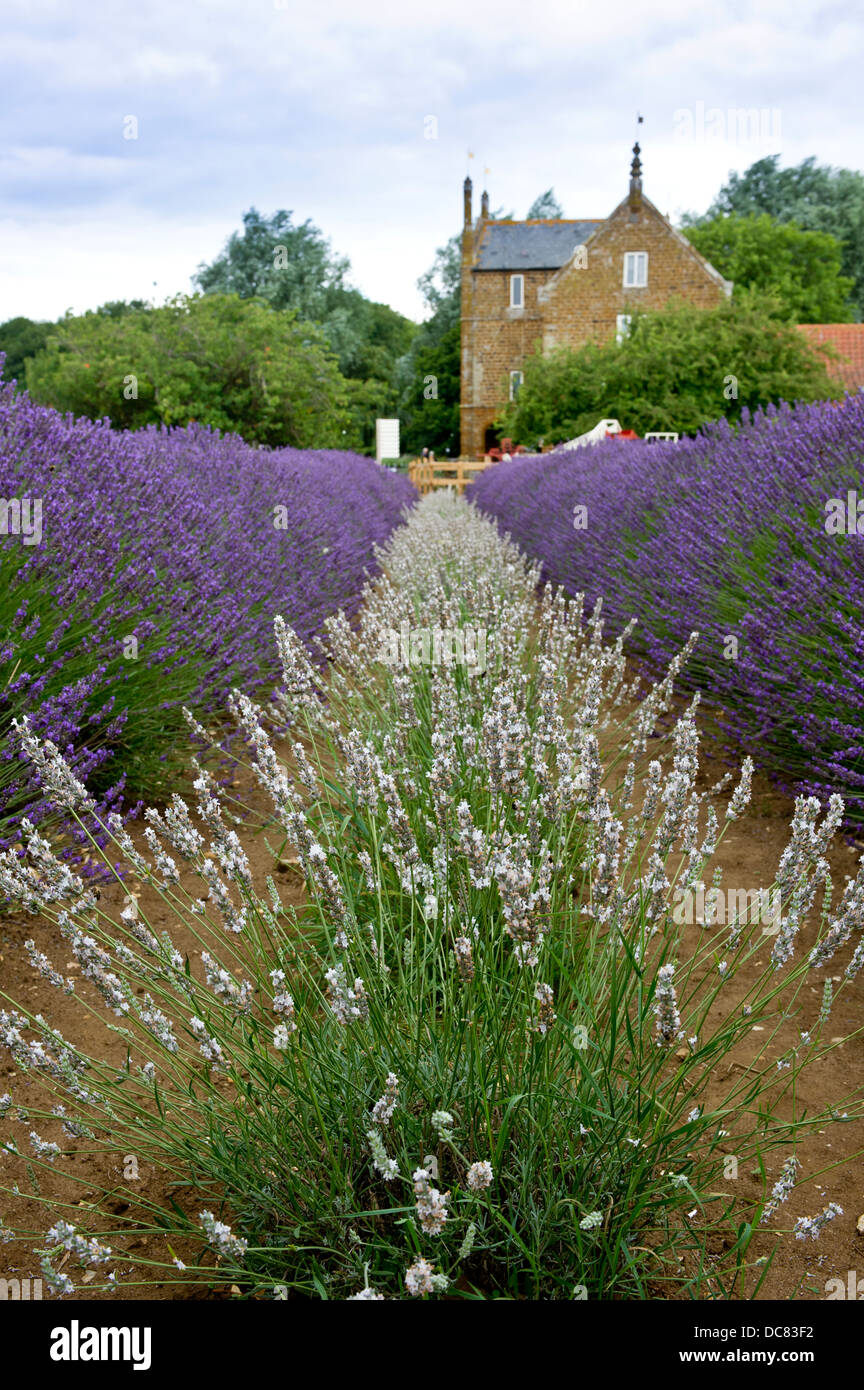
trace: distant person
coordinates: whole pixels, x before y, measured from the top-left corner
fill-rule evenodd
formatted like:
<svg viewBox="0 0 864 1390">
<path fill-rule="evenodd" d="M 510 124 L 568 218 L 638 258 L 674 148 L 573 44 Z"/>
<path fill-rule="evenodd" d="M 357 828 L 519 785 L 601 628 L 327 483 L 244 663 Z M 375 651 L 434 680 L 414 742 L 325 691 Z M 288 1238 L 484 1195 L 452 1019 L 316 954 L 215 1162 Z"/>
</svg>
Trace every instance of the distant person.
<svg viewBox="0 0 864 1390">
<path fill-rule="evenodd" d="M 435 455 L 434 450 L 428 450 L 428 459 L 430 463 L 435 463 Z"/>
<path fill-rule="evenodd" d="M 423 462 L 427 462 L 429 457 L 429 451 L 428 447 L 423 447 L 421 457 Z"/>
</svg>

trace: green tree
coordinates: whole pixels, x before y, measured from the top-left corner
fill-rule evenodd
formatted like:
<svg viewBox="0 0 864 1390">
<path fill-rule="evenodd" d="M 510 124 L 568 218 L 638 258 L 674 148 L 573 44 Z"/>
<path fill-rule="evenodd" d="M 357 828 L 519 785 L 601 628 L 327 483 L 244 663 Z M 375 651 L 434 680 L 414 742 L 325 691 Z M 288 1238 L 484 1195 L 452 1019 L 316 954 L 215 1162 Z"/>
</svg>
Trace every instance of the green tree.
<svg viewBox="0 0 864 1390">
<path fill-rule="evenodd" d="M 398 414 L 398 403 L 396 389 L 387 382 L 372 377 L 365 379 L 345 378 L 345 395 L 347 410 L 347 421 L 344 427 L 340 447 L 371 455 L 375 454 L 376 434 L 376 422 L 378 418 L 395 418 Z"/>
<path fill-rule="evenodd" d="M 242 215 L 243 231 L 232 233 L 221 252 L 211 264 L 200 264 L 192 280 L 204 294 L 218 293 L 265 299 L 276 309 L 294 309 L 300 319 L 322 322 L 332 309 L 349 269 L 349 261 L 333 254 L 329 242 L 310 219 L 295 227 L 291 211 L 279 210 L 267 219 L 253 207 Z"/>
<path fill-rule="evenodd" d="M 17 316 L 0 325 L 0 353 L 5 353 L 5 361 L 2 371 L 2 380 L 7 381 L 16 380 L 22 390 L 25 384 L 27 360 L 35 355 L 44 345 L 54 325 L 48 322 L 35 321 L 23 316 Z"/>
<path fill-rule="evenodd" d="M 456 234 L 449 239 L 445 245 L 437 250 L 432 266 L 418 278 L 417 286 L 432 317 L 444 316 L 447 328 L 459 317 L 461 300 L 462 234 Z"/>
<path fill-rule="evenodd" d="M 803 230 L 793 222 L 781 223 L 763 213 L 758 215 L 733 214 L 717 217 L 686 229 L 686 236 L 696 248 L 718 271 L 735 284 L 735 293 L 750 288 L 771 292 L 786 306 L 790 319 L 801 323 L 849 322 L 853 315 L 849 298 L 854 282 L 841 274 L 842 248 L 836 238 L 825 232 Z"/>
<path fill-rule="evenodd" d="M 322 327 L 339 359 L 340 369 L 345 376 L 362 381 L 370 379 L 393 386 L 395 364 L 409 349 L 417 329 L 417 325 L 387 305 L 366 299 L 357 289 L 348 289 L 341 292 L 341 298 Z"/>
<path fill-rule="evenodd" d="M 746 216 L 766 213 L 779 222 L 793 222 L 803 229 L 830 233 L 842 246 L 842 273 L 854 281 L 853 298 L 858 322 L 864 315 L 864 174 L 857 171 L 818 165 L 813 156 L 788 169 L 779 169 L 779 155 L 772 155 L 756 162 L 743 174 L 732 173 L 707 212 L 702 217 L 691 214 L 684 219 L 685 229 L 712 220 L 717 216 L 735 214 Z"/>
<path fill-rule="evenodd" d="M 105 317 L 119 318 L 129 313 L 152 307 L 148 302 L 140 299 L 135 299 L 130 301 L 120 300 L 106 302 L 97 308 L 94 312 Z"/>
<path fill-rule="evenodd" d="M 458 457 L 460 433 L 460 400 L 461 326 L 458 319 L 437 336 L 438 324 L 433 324 L 412 356 L 410 384 L 403 398 L 402 408 L 406 416 L 406 426 L 403 432 L 403 449 L 416 453 L 425 446 L 431 448 L 440 456 L 448 452 L 454 457 Z"/>
<path fill-rule="evenodd" d="M 564 217 L 563 209 L 555 195 L 553 188 L 549 188 L 535 199 L 529 208 L 525 220 L 540 219 L 560 219 Z"/>
<path fill-rule="evenodd" d="M 50 321 L 34 321 L 21 315 L 0 325 L 0 352 L 6 354 L 2 375 L 4 381 L 16 380 L 20 390 L 26 387 L 26 362 L 44 347 L 50 334 L 56 330 L 57 324 Z M 116 318 L 138 309 L 148 307 L 145 301 L 136 299 L 131 301 L 110 301 L 100 306 L 95 312 L 106 317 Z"/>
<path fill-rule="evenodd" d="M 395 406 L 394 370 L 397 360 L 407 352 L 417 325 L 388 306 L 370 301 L 345 282 L 351 266 L 347 258 L 335 256 L 326 237 L 309 219 L 295 227 L 291 213 L 281 210 L 266 218 L 253 208 L 243 214 L 243 231 L 231 234 L 222 252 L 212 263 L 200 265 L 193 279 L 203 293 L 235 294 L 243 298 L 262 297 L 276 309 L 295 311 L 299 319 L 320 325 L 344 375 L 359 380 L 373 379 L 391 386 L 391 400 Z"/>
<path fill-rule="evenodd" d="M 44 348 L 28 363 L 27 385 L 35 400 L 91 418 L 109 417 L 114 426 L 136 428 L 152 423 L 183 424 L 193 421 L 240 434 L 249 441 L 271 446 L 341 447 L 348 424 L 346 385 L 319 328 L 299 321 L 295 313 L 275 310 L 263 300 L 217 294 L 176 297 L 161 307 L 137 308 L 119 315 L 92 311 L 82 316 L 67 315 L 51 333 Z"/>
<path fill-rule="evenodd" d="M 704 423 L 722 416 L 735 420 L 747 409 L 774 402 L 836 398 L 842 393 L 827 374 L 823 361 L 787 317 L 785 306 L 774 297 L 749 290 L 709 311 L 674 302 L 661 312 L 633 312 L 629 335 L 619 344 L 589 345 L 577 351 L 563 347 L 544 357 L 539 350 L 526 361 L 519 397 L 505 408 L 498 422 L 501 433 L 533 448 L 539 439 L 560 443 L 592 428 L 601 418 L 612 417 L 641 434 L 654 429 L 693 433 Z"/>
<path fill-rule="evenodd" d="M 402 446 L 405 451 L 416 453 L 426 446 L 443 456 L 447 450 L 454 458 L 459 453 L 459 410 L 461 390 L 461 236 L 457 234 L 436 252 L 432 267 L 419 278 L 417 283 L 430 314 L 413 339 L 410 352 L 401 359 L 398 369 L 400 417 L 403 421 Z"/>
</svg>

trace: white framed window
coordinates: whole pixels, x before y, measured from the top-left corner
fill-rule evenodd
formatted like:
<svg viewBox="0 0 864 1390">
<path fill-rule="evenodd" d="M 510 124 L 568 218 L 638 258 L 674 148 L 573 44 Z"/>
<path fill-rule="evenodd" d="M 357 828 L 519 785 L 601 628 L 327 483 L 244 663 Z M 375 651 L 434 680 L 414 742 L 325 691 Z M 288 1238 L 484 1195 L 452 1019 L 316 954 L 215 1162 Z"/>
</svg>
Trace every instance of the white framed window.
<svg viewBox="0 0 864 1390">
<path fill-rule="evenodd" d="M 524 276 L 521 274 L 514 274 L 510 276 L 510 307 L 519 308 L 524 308 Z"/>
<path fill-rule="evenodd" d="M 623 287 L 628 288 L 647 287 L 647 274 L 648 254 L 644 252 L 627 252 L 624 257 Z"/>
<path fill-rule="evenodd" d="M 629 336 L 632 315 L 620 314 L 616 316 L 616 343 L 620 344 L 625 337 Z"/>
<path fill-rule="evenodd" d="M 523 374 L 521 370 L 511 370 L 510 375 L 510 387 L 509 398 L 511 401 L 515 400 L 521 387 L 523 378 Z"/>
</svg>

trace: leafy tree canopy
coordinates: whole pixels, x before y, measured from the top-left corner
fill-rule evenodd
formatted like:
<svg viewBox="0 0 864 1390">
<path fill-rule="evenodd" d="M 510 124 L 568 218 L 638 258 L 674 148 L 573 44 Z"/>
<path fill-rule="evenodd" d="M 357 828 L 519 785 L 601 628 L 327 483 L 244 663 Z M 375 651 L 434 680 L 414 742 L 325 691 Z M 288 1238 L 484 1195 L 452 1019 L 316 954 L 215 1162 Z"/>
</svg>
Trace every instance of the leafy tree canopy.
<svg viewBox="0 0 864 1390">
<path fill-rule="evenodd" d="M 406 452 L 418 453 L 425 446 L 443 456 L 448 449 L 454 458 L 459 453 L 459 411 L 461 388 L 461 236 L 456 234 L 437 250 L 432 266 L 418 279 L 418 286 L 431 315 L 420 327 L 408 353 L 399 362 L 399 413 L 403 421 L 402 446 Z"/>
<path fill-rule="evenodd" d="M 246 440 L 272 446 L 331 447 L 346 445 L 346 384 L 320 330 L 289 311 L 278 312 L 261 299 L 214 293 L 189 297 L 179 295 L 161 307 L 141 307 L 119 314 L 91 311 L 81 316 L 66 315 L 51 331 L 44 348 L 27 364 L 27 386 L 36 401 L 95 419 L 109 417 L 113 426 L 137 428 L 151 424 L 185 424 L 192 421 L 241 434 Z"/>
<path fill-rule="evenodd" d="M 107 301 L 94 311 L 104 317 L 119 318 L 126 314 L 151 307 L 148 302 L 140 299 L 128 300 Z"/>
<path fill-rule="evenodd" d="M 841 275 L 842 248 L 836 238 L 825 232 L 803 230 L 793 222 L 779 223 L 766 213 L 745 215 L 734 213 L 703 222 L 686 230 L 688 238 L 722 275 L 734 281 L 736 294 L 742 289 L 752 288 L 772 292 L 786 307 L 790 318 L 795 322 L 812 323 L 848 322 L 853 316 L 850 295 L 854 287 L 852 279 Z"/>
<path fill-rule="evenodd" d="M 0 353 L 5 353 L 5 361 L 2 371 L 2 380 L 7 381 L 17 380 L 21 389 L 25 386 L 26 361 L 42 348 L 53 325 L 49 323 L 35 321 L 23 316 L 17 316 L 0 325 Z"/>
<path fill-rule="evenodd" d="M 232 233 L 220 255 L 212 263 L 200 265 L 193 280 L 204 294 L 219 293 L 262 298 L 276 309 L 295 310 L 298 319 L 320 324 L 345 376 L 391 382 L 396 360 L 407 351 L 417 326 L 387 305 L 371 302 L 345 281 L 351 267 L 347 258 L 335 256 L 327 239 L 309 219 L 297 226 L 292 221 L 292 212 L 281 210 L 266 218 L 254 208 L 243 214 L 243 231 Z"/>
<path fill-rule="evenodd" d="M 553 188 L 549 188 L 535 199 L 529 208 L 526 216 L 526 220 L 537 219 L 559 219 L 564 217 L 563 209 L 555 195 Z"/>
<path fill-rule="evenodd" d="M 321 321 L 335 304 L 338 291 L 343 288 L 349 265 L 348 259 L 334 256 L 328 241 L 309 219 L 298 226 L 293 225 L 291 211 L 279 210 L 267 219 L 253 207 L 243 214 L 243 231 L 231 233 L 221 254 L 211 264 L 201 264 L 193 279 L 203 293 L 233 294 L 245 299 L 259 297 L 267 300 L 274 308 L 296 310 L 299 318 Z"/>
<path fill-rule="evenodd" d="M 445 245 L 437 250 L 432 266 L 418 278 L 417 286 L 432 317 L 443 311 L 451 314 L 455 310 L 457 317 L 461 300 L 461 234 L 456 234 L 449 239 Z"/>
<path fill-rule="evenodd" d="M 825 232 L 837 238 L 842 247 L 841 273 L 854 281 L 853 299 L 858 322 L 864 315 L 864 174 L 857 171 L 818 165 L 812 156 L 787 169 L 779 169 L 779 155 L 772 155 L 756 162 L 742 175 L 733 172 L 704 216 L 689 215 L 684 219 L 685 229 L 720 217 L 735 214 L 750 216 L 765 213 L 781 222 L 793 222 L 805 230 Z"/>
</svg>

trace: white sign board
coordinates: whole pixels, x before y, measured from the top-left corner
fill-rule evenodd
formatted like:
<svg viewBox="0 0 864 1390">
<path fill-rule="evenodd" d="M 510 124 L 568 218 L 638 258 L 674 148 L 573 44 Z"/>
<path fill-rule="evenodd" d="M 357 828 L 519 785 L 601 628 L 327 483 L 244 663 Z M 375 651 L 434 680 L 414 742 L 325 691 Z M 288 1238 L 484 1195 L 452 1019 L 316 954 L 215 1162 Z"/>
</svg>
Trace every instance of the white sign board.
<svg viewBox="0 0 864 1390">
<path fill-rule="evenodd" d="M 400 452 L 399 425 L 399 419 L 386 419 L 378 418 L 376 422 L 376 459 L 380 463 L 385 459 L 398 459 Z"/>
</svg>

